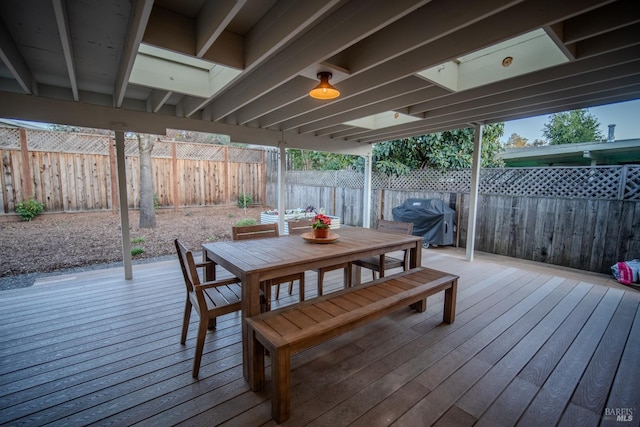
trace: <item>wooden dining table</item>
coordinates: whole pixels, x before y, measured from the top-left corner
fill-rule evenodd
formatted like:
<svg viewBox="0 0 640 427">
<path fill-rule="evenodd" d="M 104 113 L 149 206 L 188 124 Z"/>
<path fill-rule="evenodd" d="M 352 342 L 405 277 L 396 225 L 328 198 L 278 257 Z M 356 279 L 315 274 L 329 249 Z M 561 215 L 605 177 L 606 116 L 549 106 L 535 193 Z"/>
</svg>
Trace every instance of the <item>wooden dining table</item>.
<svg viewBox="0 0 640 427">
<path fill-rule="evenodd" d="M 242 322 L 243 375 L 250 384 L 255 375 L 251 370 L 253 365 L 248 359 L 248 336 L 245 318 L 260 314 L 260 283 L 266 280 L 352 261 L 368 257 L 408 249 L 410 268 L 418 267 L 421 263 L 422 237 L 381 232 L 373 229 L 356 227 L 345 227 L 334 231 L 340 236 L 331 243 L 319 243 L 311 242 L 298 235 L 274 238 L 236 241 L 228 241 L 203 244 L 203 259 L 213 261 L 214 265 L 209 267 L 206 272 L 207 280 L 215 279 L 215 264 L 219 265 L 240 279 L 242 283 L 241 312 Z"/>
</svg>

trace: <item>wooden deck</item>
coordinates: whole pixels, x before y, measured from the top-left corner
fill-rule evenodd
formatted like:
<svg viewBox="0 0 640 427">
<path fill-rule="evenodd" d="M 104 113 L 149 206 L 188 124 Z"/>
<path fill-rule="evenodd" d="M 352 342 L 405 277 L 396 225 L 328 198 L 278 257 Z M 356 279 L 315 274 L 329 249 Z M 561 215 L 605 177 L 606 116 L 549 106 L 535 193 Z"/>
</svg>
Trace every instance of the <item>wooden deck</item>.
<svg viewBox="0 0 640 427">
<path fill-rule="evenodd" d="M 425 313 L 400 312 L 296 355 L 292 362 L 292 417 L 285 425 L 427 426 L 502 425 L 640 425 L 640 292 L 623 287 L 607 277 L 479 254 L 473 263 L 465 262 L 463 252 L 452 247 L 423 250 L 423 265 L 460 274 L 456 323 L 442 324 L 440 296 L 435 296 Z M 272 425 L 269 388 L 259 393 L 251 392 L 242 376 L 239 313 L 224 316 L 207 339 L 199 380 L 191 378 L 196 319 L 194 315 L 186 348 L 179 344 L 184 291 L 177 260 L 134 266 L 134 280 L 123 281 L 121 268 L 43 279 L 33 287 L 0 292 L 0 424 L 33 426 L 124 425 L 247 426 Z M 334 270 L 325 277 L 325 287 L 340 287 L 343 272 Z M 315 274 L 307 273 L 307 299 L 315 296 Z M 627 411 L 633 421 L 618 424 L 615 415 Z M 279 304 L 295 302 L 298 296 L 289 297 L 284 287 Z"/>
</svg>

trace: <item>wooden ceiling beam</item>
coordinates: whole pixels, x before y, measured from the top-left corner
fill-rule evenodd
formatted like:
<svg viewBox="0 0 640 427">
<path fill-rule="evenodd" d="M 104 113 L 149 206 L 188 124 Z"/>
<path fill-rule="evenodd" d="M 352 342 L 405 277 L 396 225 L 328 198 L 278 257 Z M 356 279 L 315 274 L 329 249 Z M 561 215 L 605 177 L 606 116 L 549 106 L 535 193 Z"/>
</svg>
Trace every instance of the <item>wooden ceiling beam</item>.
<svg viewBox="0 0 640 427">
<path fill-rule="evenodd" d="M 79 101 L 79 97 L 75 63 L 73 50 L 71 40 L 71 36 L 69 28 L 68 14 L 65 0 L 53 0 L 52 2 L 61 44 L 69 78 L 72 94 L 75 101 Z"/>
<path fill-rule="evenodd" d="M 414 76 L 410 76 L 406 78 L 392 82 L 379 88 L 375 91 L 364 92 L 358 96 L 351 97 L 341 102 L 336 102 L 325 106 L 322 102 L 307 96 L 293 104 L 285 111 L 279 110 L 260 118 L 260 123 L 270 126 L 280 124 L 281 129 L 288 130 L 322 119 L 347 113 L 351 110 L 358 109 L 379 102 L 385 103 L 404 94 L 413 93 L 432 87 L 432 84 Z M 312 105 L 323 105 L 322 109 L 313 110 Z M 398 105 L 393 101 L 391 105 Z"/>
<path fill-rule="evenodd" d="M 503 92 L 507 92 L 537 85 L 541 82 L 553 81 L 590 72 L 595 70 L 633 61 L 640 57 L 640 46 L 634 46 L 618 50 L 614 50 L 604 54 L 583 59 L 525 75 L 483 86 L 452 94 L 440 99 L 430 100 L 412 106 L 410 110 L 412 115 L 423 113 L 441 108 L 476 99 L 491 97 Z"/>
<path fill-rule="evenodd" d="M 593 85 L 594 92 L 574 92 L 558 93 L 556 98 L 551 98 L 531 100 L 525 105 L 520 105 L 513 103 L 503 108 L 496 108 L 490 112 L 488 111 L 481 116 L 475 115 L 468 115 L 451 117 L 447 120 L 437 120 L 411 123 L 390 128 L 348 134 L 344 133 L 332 134 L 331 137 L 364 142 L 374 142 L 394 139 L 398 139 L 398 135 L 421 135 L 428 130 L 435 129 L 453 129 L 461 123 L 470 123 L 475 122 L 496 123 L 500 117 L 504 120 L 512 120 L 511 116 L 519 114 L 529 116 L 548 114 L 557 111 L 565 111 L 569 109 L 582 108 L 597 102 L 609 103 L 602 101 L 613 97 L 620 99 L 634 99 L 640 89 L 640 83 L 631 84 L 627 82 L 620 82 L 621 86 L 614 89 L 596 91 L 597 85 Z"/>
<path fill-rule="evenodd" d="M 434 119 L 438 117 L 464 114 L 470 111 L 476 111 L 516 100 L 520 103 L 526 103 L 528 100 L 549 94 L 559 93 L 568 89 L 579 89 L 589 87 L 595 84 L 603 84 L 611 80 L 615 80 L 624 77 L 633 76 L 637 79 L 640 72 L 640 58 L 639 60 L 598 70 L 591 72 L 552 81 L 544 82 L 534 86 L 497 94 L 487 99 L 477 99 L 464 102 L 430 111 L 424 114 L 424 118 L 429 119 Z"/>
<path fill-rule="evenodd" d="M 306 133 L 317 132 L 327 127 L 368 116 L 389 111 L 398 111 L 401 109 L 406 109 L 415 102 L 411 101 L 435 98 L 442 96 L 446 96 L 449 92 L 442 88 L 434 85 L 426 87 L 418 91 L 400 94 L 396 98 L 391 98 L 381 103 L 372 103 L 360 106 L 355 106 L 343 113 L 337 113 L 321 120 L 315 120 L 307 124 L 301 126 L 296 130 L 300 133 Z"/>
<path fill-rule="evenodd" d="M 124 100 L 126 90 L 136 56 L 152 11 L 153 0 L 139 0 L 133 3 L 134 7 L 131 10 L 123 50 L 120 56 L 120 61 L 114 89 L 114 106 L 121 107 Z"/>
<path fill-rule="evenodd" d="M 598 82 L 607 77 L 595 77 L 594 71 L 603 70 L 604 76 L 612 77 L 618 72 L 618 68 L 640 57 L 640 46 L 638 46 L 575 62 L 517 77 L 507 81 L 497 82 L 492 84 L 458 93 L 446 93 L 442 88 L 440 92 L 431 92 L 422 98 L 430 101 L 415 100 L 411 98 L 429 92 L 418 92 L 401 96 L 394 100 L 398 105 L 409 105 L 409 115 L 423 114 L 424 118 L 430 115 L 446 114 L 450 111 L 461 111 L 481 105 L 495 103 L 500 99 L 509 100 L 515 97 L 524 98 L 535 95 L 543 91 L 550 91 L 582 84 L 589 84 L 589 79 L 598 78 Z M 305 125 L 297 130 L 302 133 L 311 132 L 317 132 L 320 127 L 334 126 L 338 120 L 343 121 L 343 117 L 354 117 L 350 114 L 344 115 L 333 114 L 332 108 L 338 109 L 338 104 L 336 107 L 328 106 L 321 110 L 303 115 L 300 119 L 317 114 L 318 120 Z M 364 108 L 360 110 L 362 117 L 379 111 Z M 327 110 L 327 117 L 322 118 L 320 114 Z"/>
<path fill-rule="evenodd" d="M 32 74 L 27 64 L 18 49 L 2 20 L 0 18 L 0 58 L 20 86 L 24 93 L 32 95 L 38 95 L 38 90 L 37 83 Z"/>
<path fill-rule="evenodd" d="M 249 74 L 252 70 L 260 65 L 292 39 L 296 37 L 320 17 L 334 6 L 340 0 L 310 0 L 303 2 L 289 0 L 276 3 L 249 32 L 243 39 L 243 51 L 247 53 L 242 57 L 242 66 L 244 73 L 235 80 L 240 81 Z M 188 108 L 185 113 L 189 116 L 201 109 L 207 108 L 207 114 L 213 117 L 215 113 L 215 106 L 209 105 L 216 96 L 202 99 L 188 97 L 184 103 Z M 204 57 L 213 60 L 212 54 L 217 51 L 226 52 L 229 48 L 214 46 Z"/>
<path fill-rule="evenodd" d="M 563 41 L 565 44 L 576 43 L 583 40 L 634 24 L 640 22 L 640 3 L 636 0 L 620 0 L 597 9 L 566 20 L 563 24 L 564 29 L 563 34 Z"/>
<path fill-rule="evenodd" d="M 387 64 L 391 63 L 396 64 L 389 67 L 403 69 L 403 65 L 408 63 L 401 56 L 442 36 L 441 30 L 447 34 L 476 22 L 482 18 L 501 11 L 509 5 L 518 3 L 518 1 L 493 0 L 488 2 L 467 1 L 468 9 L 462 8 L 460 13 L 452 14 L 447 0 L 434 0 L 350 47 L 339 54 L 348 66 L 349 76 L 335 86 L 341 91 L 341 97 L 329 104 L 342 102 L 350 97 L 371 89 L 375 80 L 381 86 L 390 82 L 384 77 L 389 68 L 383 68 L 378 73 L 374 71 L 358 79 L 358 74 L 385 63 L 382 58 L 386 57 Z M 307 91 L 302 92 L 289 92 L 292 101 L 301 100 L 307 109 L 320 109 L 328 103 L 319 104 L 308 100 Z M 252 119 L 268 113 L 267 111 L 252 111 Z M 402 72 L 399 79 L 423 68 L 418 68 Z M 272 119 L 267 118 L 265 122 L 272 123 Z"/>
<path fill-rule="evenodd" d="M 514 6 L 438 39 L 433 42 L 403 54 L 387 62 L 344 80 L 335 86 L 341 91 L 341 97 L 332 102 L 319 105 L 316 110 L 320 113 L 331 104 L 344 102 L 349 98 L 370 90 L 375 90 L 389 83 L 406 77 L 424 69 L 452 60 L 470 52 L 509 39 L 515 34 L 521 34 L 562 20 L 575 15 L 585 10 L 589 10 L 610 2 L 612 0 L 575 0 L 564 2 L 560 5 L 554 0 L 538 0 L 540 1 L 519 3 Z M 297 98 L 305 98 L 305 94 Z"/>
<path fill-rule="evenodd" d="M 211 104 L 214 120 L 218 120 L 250 103 L 292 79 L 308 67 L 327 59 L 369 35 L 381 27 L 400 18 L 422 2 L 406 0 L 396 0 L 392 2 L 385 0 L 372 0 L 368 2 L 348 2 L 325 19 L 321 25 L 317 25 L 310 29 L 284 49 L 271 57 L 263 63 L 258 72 L 251 73 L 241 80 L 232 88 L 215 99 Z M 292 94 L 293 99 L 301 95 Z"/>
<path fill-rule="evenodd" d="M 195 37 L 196 51 L 196 57 L 202 57 L 211 47 L 232 20 L 242 8 L 245 4 L 247 0 L 205 0 L 201 10 L 196 19 Z"/>
</svg>

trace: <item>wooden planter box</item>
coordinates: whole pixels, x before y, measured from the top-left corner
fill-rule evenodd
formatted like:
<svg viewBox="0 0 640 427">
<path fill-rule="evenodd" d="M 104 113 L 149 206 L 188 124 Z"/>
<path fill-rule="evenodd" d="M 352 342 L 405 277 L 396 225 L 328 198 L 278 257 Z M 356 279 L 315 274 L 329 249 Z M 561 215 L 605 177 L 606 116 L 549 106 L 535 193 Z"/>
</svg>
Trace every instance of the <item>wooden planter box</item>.
<svg viewBox="0 0 640 427">
<path fill-rule="evenodd" d="M 285 211 L 291 213 L 285 213 L 285 225 L 284 234 L 288 234 L 288 221 L 294 221 L 299 218 L 312 218 L 316 214 L 303 212 L 300 213 L 294 210 L 289 210 Z M 265 212 L 261 212 L 260 219 L 260 223 L 265 224 L 278 222 L 278 215 L 274 213 Z M 340 217 L 330 215 L 326 215 L 331 218 L 332 222 L 330 228 L 331 229 L 336 229 L 340 228 Z"/>
</svg>

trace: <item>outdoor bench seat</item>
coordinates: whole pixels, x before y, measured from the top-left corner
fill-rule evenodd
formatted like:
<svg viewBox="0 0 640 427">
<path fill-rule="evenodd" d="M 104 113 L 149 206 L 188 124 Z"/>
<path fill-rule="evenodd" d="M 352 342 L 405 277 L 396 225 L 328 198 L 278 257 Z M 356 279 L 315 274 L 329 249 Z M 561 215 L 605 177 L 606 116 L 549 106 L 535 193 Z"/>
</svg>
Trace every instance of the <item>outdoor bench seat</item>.
<svg viewBox="0 0 640 427">
<path fill-rule="evenodd" d="M 454 322 L 458 276 L 424 267 L 419 267 L 370 282 L 364 285 L 352 287 L 310 300 L 250 317 L 246 319 L 249 336 L 249 357 L 252 364 L 254 382 L 250 387 L 255 391 L 262 389 L 265 383 L 265 349 L 269 351 L 271 360 L 272 402 L 272 416 L 276 422 L 281 423 L 290 417 L 290 379 L 291 357 L 295 354 L 410 305 L 419 312 L 426 311 L 426 297 L 445 290 L 443 322 L 450 323 Z"/>
</svg>

